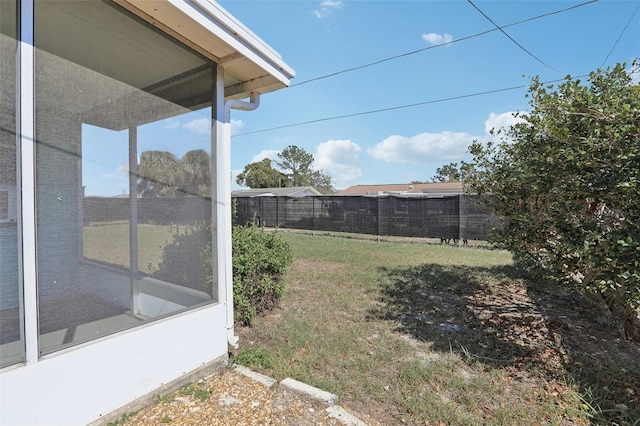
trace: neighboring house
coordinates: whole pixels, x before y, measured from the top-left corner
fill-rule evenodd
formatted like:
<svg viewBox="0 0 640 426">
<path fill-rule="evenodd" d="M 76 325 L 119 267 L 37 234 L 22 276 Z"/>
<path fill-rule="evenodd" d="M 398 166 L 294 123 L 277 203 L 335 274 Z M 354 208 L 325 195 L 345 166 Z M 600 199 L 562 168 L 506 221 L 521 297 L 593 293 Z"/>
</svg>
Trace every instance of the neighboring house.
<svg viewBox="0 0 640 426">
<path fill-rule="evenodd" d="M 447 196 L 464 194 L 463 182 L 438 182 L 436 183 L 406 184 L 359 185 L 354 185 L 338 193 L 338 195 L 367 195 L 371 196 L 380 195 L 399 195 L 418 194 L 424 196 Z"/>
<path fill-rule="evenodd" d="M 231 254 L 230 109 L 252 110 L 258 107 L 260 95 L 288 86 L 295 73 L 272 49 L 212 0 L 1 0 L 0 9 L 0 425 L 78 425 L 109 420 L 138 404 L 149 402 L 156 392 L 166 392 L 227 364 L 228 344 L 237 345 L 234 329 Z M 166 173 L 162 162 L 177 158 L 194 161 L 183 179 L 202 180 L 202 170 L 212 170 L 199 202 L 172 202 L 174 208 L 165 210 L 138 197 L 138 161 L 146 151 L 158 153 L 158 164 L 147 171 L 147 185 L 172 185 L 177 177 Z M 123 194 L 128 201 L 113 197 L 118 216 L 106 213 L 97 221 L 84 220 L 85 198 Z M 198 229 L 188 244 L 179 244 L 187 229 Z"/>
<path fill-rule="evenodd" d="M 307 196 L 322 195 L 321 193 L 311 186 L 305 187 L 297 187 L 275 188 L 261 188 L 241 190 L 236 190 L 232 191 L 232 197 L 249 197 L 272 196 L 302 197 Z"/>
</svg>

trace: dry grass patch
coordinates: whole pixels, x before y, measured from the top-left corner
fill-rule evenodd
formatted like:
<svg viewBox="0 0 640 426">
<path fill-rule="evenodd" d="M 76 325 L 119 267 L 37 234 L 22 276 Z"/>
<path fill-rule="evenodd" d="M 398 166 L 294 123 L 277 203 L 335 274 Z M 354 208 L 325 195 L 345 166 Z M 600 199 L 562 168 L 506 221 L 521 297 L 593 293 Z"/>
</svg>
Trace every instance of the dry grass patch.
<svg viewBox="0 0 640 426">
<path fill-rule="evenodd" d="M 412 244 L 384 243 L 282 234 L 293 246 L 295 262 L 287 276 L 288 284 L 280 308 L 259 319 L 254 327 L 241 329 L 241 352 L 265 350 L 274 362 L 267 368 L 257 368 L 279 380 L 289 376 L 339 395 L 341 404 L 387 425 L 402 424 L 503 424 L 534 425 L 539 424 L 580 425 L 592 423 L 632 424 L 640 415 L 640 353 L 637 345 L 616 340 L 585 311 L 577 295 L 525 280 L 512 266 L 508 253 Z"/>
</svg>

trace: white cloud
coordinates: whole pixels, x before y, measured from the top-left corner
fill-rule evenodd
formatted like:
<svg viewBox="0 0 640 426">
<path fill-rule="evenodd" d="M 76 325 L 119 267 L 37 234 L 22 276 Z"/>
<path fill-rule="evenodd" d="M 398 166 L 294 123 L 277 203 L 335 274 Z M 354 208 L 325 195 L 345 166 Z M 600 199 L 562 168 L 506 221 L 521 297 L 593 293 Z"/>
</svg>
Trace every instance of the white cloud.
<svg viewBox="0 0 640 426">
<path fill-rule="evenodd" d="M 241 120 L 239 120 L 231 119 L 231 135 L 234 135 L 239 133 L 244 129 L 245 125 L 245 123 Z"/>
<path fill-rule="evenodd" d="M 362 150 L 359 146 L 350 140 L 329 140 L 318 145 L 314 158 L 314 168 L 323 171 L 331 176 L 333 185 L 339 188 L 347 186 L 348 183 L 353 181 L 362 175 L 362 171 L 360 167 L 359 155 Z"/>
<path fill-rule="evenodd" d="M 454 40 L 451 34 L 446 34 L 428 33 L 422 35 L 422 39 L 426 41 L 432 45 L 440 45 L 450 43 Z"/>
<path fill-rule="evenodd" d="M 413 136 L 392 135 L 368 149 L 368 154 L 376 159 L 391 163 L 423 164 L 428 163 L 442 163 L 461 160 L 469 156 L 467 149 L 474 141 L 485 142 L 494 138 L 489 134 L 491 130 L 507 129 L 513 125 L 523 121 L 521 117 L 515 117 L 513 112 L 506 112 L 502 113 L 490 113 L 484 124 L 485 136 L 475 136 L 468 133 L 445 131 L 438 133 L 423 133 Z"/>
<path fill-rule="evenodd" d="M 199 134 L 205 134 L 211 132 L 211 120 L 208 118 L 198 118 L 184 124 L 182 128 L 194 133 Z"/>
<path fill-rule="evenodd" d="M 169 119 L 167 120 L 166 120 L 163 126 L 163 128 L 173 130 L 171 129 L 176 129 L 180 127 L 180 121 L 178 120 L 173 119 Z"/>
<path fill-rule="evenodd" d="M 315 15 L 318 19 L 324 18 L 332 14 L 333 10 L 340 9 L 344 6 L 341 0 L 325 0 L 320 3 L 320 8 L 313 11 Z"/>
<path fill-rule="evenodd" d="M 280 152 L 281 151 L 275 150 L 262 150 L 257 154 L 252 157 L 251 162 L 251 163 L 258 162 L 262 161 L 263 159 L 268 158 L 272 160 L 272 162 L 276 160 L 277 156 Z M 274 166 L 272 163 L 272 167 Z"/>
<path fill-rule="evenodd" d="M 368 154 L 377 159 L 392 163 L 410 163 L 417 164 L 448 161 L 454 161 L 466 156 L 467 147 L 478 138 L 467 133 L 461 132 L 453 132 L 446 131 L 439 133 L 422 133 L 411 137 L 407 137 L 399 135 L 392 135 L 368 149 Z"/>
<path fill-rule="evenodd" d="M 496 132 L 500 130 L 508 130 L 508 128 L 518 123 L 523 121 L 523 119 L 514 116 L 515 112 L 507 112 L 498 114 L 495 113 L 491 113 L 485 122 L 485 131 L 488 136 L 493 128 Z"/>
</svg>

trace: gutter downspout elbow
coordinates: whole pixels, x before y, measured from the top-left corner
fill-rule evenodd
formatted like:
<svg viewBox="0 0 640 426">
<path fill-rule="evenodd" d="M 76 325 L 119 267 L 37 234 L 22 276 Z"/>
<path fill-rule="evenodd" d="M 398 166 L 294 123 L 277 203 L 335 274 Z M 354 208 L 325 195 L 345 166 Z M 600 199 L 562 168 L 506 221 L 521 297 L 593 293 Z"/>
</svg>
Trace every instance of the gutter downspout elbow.
<svg viewBox="0 0 640 426">
<path fill-rule="evenodd" d="M 254 110 L 258 108 L 260 104 L 260 93 L 256 92 L 251 92 L 249 102 L 235 99 L 229 99 L 224 102 L 225 108 L 225 112 L 226 118 L 230 118 L 230 110 L 234 109 L 246 111 L 250 111 Z"/>
<path fill-rule="evenodd" d="M 231 99 L 224 101 L 224 115 L 225 123 L 230 123 L 230 110 L 234 109 L 246 111 L 251 111 L 257 109 L 260 103 L 260 94 L 257 92 L 251 92 L 249 102 L 235 99 Z M 238 348 L 239 337 L 235 335 L 234 324 L 233 287 L 231 291 L 227 290 L 227 336 L 228 344 L 234 348 Z M 232 272 L 232 260 L 230 256 L 226 265 L 230 275 Z M 229 189 L 229 193 L 225 195 L 225 199 L 231 199 L 230 187 Z M 231 283 L 233 282 L 233 278 L 231 277 Z M 228 244 L 232 244 L 230 240 Z"/>
</svg>

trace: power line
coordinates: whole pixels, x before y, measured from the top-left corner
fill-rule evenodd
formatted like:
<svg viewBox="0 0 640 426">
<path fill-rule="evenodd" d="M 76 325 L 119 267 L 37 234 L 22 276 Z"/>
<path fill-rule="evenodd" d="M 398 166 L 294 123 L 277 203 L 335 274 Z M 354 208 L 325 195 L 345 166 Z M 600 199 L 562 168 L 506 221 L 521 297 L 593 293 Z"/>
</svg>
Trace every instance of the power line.
<svg viewBox="0 0 640 426">
<path fill-rule="evenodd" d="M 590 0 L 585 2 L 559 10 L 539 15 L 509 24 L 457 39 L 448 42 L 430 46 L 412 51 L 381 59 L 373 62 L 350 68 L 345 69 L 328 74 L 306 80 L 290 85 L 291 88 L 346 73 L 366 68 L 390 61 L 416 54 L 428 50 L 453 44 L 459 42 L 482 36 L 489 33 L 539 19 L 561 13 L 600 1 L 598 0 Z"/>
<path fill-rule="evenodd" d="M 472 0 L 467 0 L 471 5 L 500 31 L 514 43 L 522 50 L 539 62 L 545 66 L 557 72 L 559 72 L 558 70 L 550 66 L 528 50 L 512 37 L 501 27 L 496 23 L 486 14 L 477 6 L 474 4 Z"/>
<path fill-rule="evenodd" d="M 322 122 L 335 120 L 378 113 L 420 106 L 430 104 L 440 103 L 450 101 L 486 95 L 526 88 L 529 85 L 520 85 L 510 87 L 497 89 L 450 97 L 396 106 L 373 110 L 322 118 L 301 122 L 288 124 L 259 130 L 236 134 L 232 135 L 232 138 L 287 128 L 295 127 Z M 543 84 L 547 84 L 565 81 L 564 79 L 559 79 L 543 82 Z M 579 78 L 588 77 L 588 74 L 574 77 Z"/>
<path fill-rule="evenodd" d="M 636 14 L 640 8 L 640 4 L 638 4 L 638 5 L 625 26 L 612 47 L 605 58 L 600 67 L 601 68 L 603 67 L 609 58 L 609 57 L 626 31 Z"/>
</svg>

